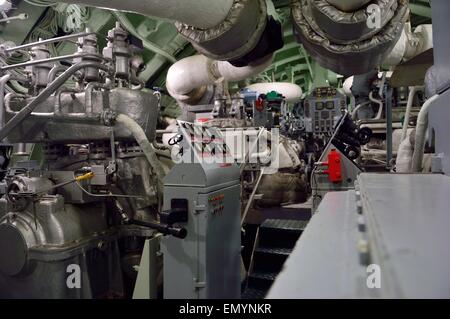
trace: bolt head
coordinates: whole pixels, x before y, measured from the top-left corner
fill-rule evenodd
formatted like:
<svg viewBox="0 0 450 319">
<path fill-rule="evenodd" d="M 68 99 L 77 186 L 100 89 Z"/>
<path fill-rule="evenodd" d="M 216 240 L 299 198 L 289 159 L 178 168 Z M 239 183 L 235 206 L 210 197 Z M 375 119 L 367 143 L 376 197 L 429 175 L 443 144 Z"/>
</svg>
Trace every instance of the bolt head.
<svg viewBox="0 0 450 319">
<path fill-rule="evenodd" d="M 358 200 L 356 204 L 357 213 L 360 214 L 364 213 L 363 212 L 363 208 L 361 200 Z"/>
<path fill-rule="evenodd" d="M 365 232 L 366 230 L 366 224 L 364 216 L 362 216 L 362 215 L 358 217 L 358 230 L 361 232 Z"/>
</svg>

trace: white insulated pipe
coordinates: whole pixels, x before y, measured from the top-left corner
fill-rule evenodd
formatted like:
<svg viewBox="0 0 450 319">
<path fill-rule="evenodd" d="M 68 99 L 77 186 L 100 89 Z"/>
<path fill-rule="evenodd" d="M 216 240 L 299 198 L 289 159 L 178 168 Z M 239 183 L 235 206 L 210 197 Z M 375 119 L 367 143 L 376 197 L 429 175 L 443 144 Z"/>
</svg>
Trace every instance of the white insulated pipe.
<svg viewBox="0 0 450 319">
<path fill-rule="evenodd" d="M 383 101 L 381 100 L 375 99 L 373 95 L 373 92 L 370 92 L 369 97 L 369 99 L 370 101 L 375 103 L 378 104 L 378 110 L 377 115 L 373 118 L 378 120 L 381 119 L 382 114 L 383 110 Z"/>
<path fill-rule="evenodd" d="M 55 1 L 72 4 L 80 4 L 97 7 L 137 13 L 142 15 L 180 22 L 197 28 L 204 29 L 212 28 L 223 22 L 228 15 L 233 4 L 234 0 L 143 0 L 59 0 Z"/>
<path fill-rule="evenodd" d="M 246 89 L 257 92 L 261 94 L 265 94 L 272 91 L 276 91 L 278 93 L 283 95 L 288 103 L 294 103 L 299 102 L 301 98 L 303 93 L 301 87 L 295 84 L 287 82 L 273 82 L 271 83 L 258 83 L 247 86 Z"/>
<path fill-rule="evenodd" d="M 415 129 L 414 151 L 412 159 L 412 164 L 411 171 L 414 173 L 421 172 L 422 168 L 425 143 L 426 132 L 428 125 L 428 117 L 429 109 L 435 100 L 436 101 L 439 97 L 438 93 L 427 100 L 422 107 L 419 113 L 417 121 L 416 130 Z"/>
<path fill-rule="evenodd" d="M 394 47 L 386 58 L 383 63 L 384 66 L 396 66 L 403 62 L 407 61 L 424 52 L 432 48 L 433 48 L 433 32 L 432 25 L 420 25 L 412 32 L 410 23 L 406 23 L 399 39 Z"/>
<path fill-rule="evenodd" d="M 205 86 L 214 84 L 219 81 L 241 81 L 256 75 L 262 72 L 272 64 L 273 54 L 263 60 L 251 65 L 243 67 L 236 67 L 225 61 L 219 61 L 210 59 L 202 55 L 195 55 L 183 59 L 174 64 L 169 68 L 166 80 L 166 86 L 168 91 L 172 97 L 181 102 L 185 102 L 191 98 L 191 93 L 200 88 Z"/>
<path fill-rule="evenodd" d="M 423 87 L 413 86 L 409 88 L 409 92 L 404 121 L 402 129 L 401 142 L 402 142 L 406 139 L 410 118 L 411 112 L 413 105 L 415 94 Z"/>
<path fill-rule="evenodd" d="M 141 148 L 148 161 L 159 180 L 162 184 L 165 176 L 165 171 L 158 158 L 155 150 L 152 144 L 149 140 L 141 126 L 131 118 L 124 114 L 119 114 L 116 119 L 116 123 L 122 125 L 130 131 L 134 137 L 136 141 Z"/>
<path fill-rule="evenodd" d="M 396 162 L 396 172 L 399 173 L 409 173 L 411 169 L 411 165 L 413 153 L 413 146 L 411 142 L 410 136 L 413 132 L 412 128 L 408 130 L 406 138 L 399 144 L 397 153 Z"/>
</svg>

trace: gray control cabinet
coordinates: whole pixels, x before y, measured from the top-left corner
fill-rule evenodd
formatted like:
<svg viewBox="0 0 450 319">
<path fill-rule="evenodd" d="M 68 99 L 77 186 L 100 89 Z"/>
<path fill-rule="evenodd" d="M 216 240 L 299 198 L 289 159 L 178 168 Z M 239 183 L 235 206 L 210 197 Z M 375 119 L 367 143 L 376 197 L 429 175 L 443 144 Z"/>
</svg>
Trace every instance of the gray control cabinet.
<svg viewBox="0 0 450 319">
<path fill-rule="evenodd" d="M 307 132 L 311 132 L 315 134 L 328 133 L 333 132 L 335 126 L 341 117 L 342 114 L 341 109 L 346 107 L 346 97 L 337 90 L 330 87 L 324 87 L 322 88 L 316 88 L 305 100 L 305 111 L 306 115 L 305 122 Z"/>
<path fill-rule="evenodd" d="M 164 298 L 189 299 L 240 298 L 240 258 L 241 245 L 240 222 L 240 187 L 238 166 L 233 164 L 218 164 L 204 165 L 192 163 L 176 165 L 165 179 L 164 198 L 164 210 L 170 210 L 171 199 L 187 199 L 189 208 L 188 221 L 177 225 L 185 228 L 188 234 L 184 240 L 169 236 L 164 237 L 162 241 L 162 251 L 164 255 Z"/>
</svg>

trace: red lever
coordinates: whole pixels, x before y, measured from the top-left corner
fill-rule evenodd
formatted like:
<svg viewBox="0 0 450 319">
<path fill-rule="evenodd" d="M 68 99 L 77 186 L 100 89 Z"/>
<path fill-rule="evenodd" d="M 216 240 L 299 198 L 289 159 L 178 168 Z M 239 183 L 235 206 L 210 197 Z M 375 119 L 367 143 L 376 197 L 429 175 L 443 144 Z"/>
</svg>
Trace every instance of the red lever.
<svg viewBox="0 0 450 319">
<path fill-rule="evenodd" d="M 334 183 L 338 183 L 343 181 L 342 170 L 341 161 L 341 157 L 339 153 L 334 149 L 333 148 L 328 155 L 328 162 L 324 164 L 328 165 L 328 169 L 323 173 L 328 174 L 328 175 L 330 182 Z"/>
<path fill-rule="evenodd" d="M 255 102 L 256 109 L 260 112 L 262 112 L 264 109 L 264 100 L 260 98 L 258 98 Z"/>
</svg>

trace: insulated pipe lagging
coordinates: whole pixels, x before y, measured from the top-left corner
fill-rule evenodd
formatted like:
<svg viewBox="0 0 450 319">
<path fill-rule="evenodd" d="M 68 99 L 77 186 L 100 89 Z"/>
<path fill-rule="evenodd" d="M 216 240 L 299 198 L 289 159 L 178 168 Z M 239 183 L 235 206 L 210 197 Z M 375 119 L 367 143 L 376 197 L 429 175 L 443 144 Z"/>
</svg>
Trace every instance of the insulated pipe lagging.
<svg viewBox="0 0 450 319">
<path fill-rule="evenodd" d="M 58 2 L 82 4 L 90 6 L 107 8 L 116 10 L 132 12 L 147 16 L 174 21 L 175 26 L 180 34 L 190 42 L 196 50 L 214 60 L 221 60 L 228 61 L 237 67 L 246 66 L 274 52 L 283 47 L 283 32 L 281 24 L 268 14 L 266 0 L 136 0 L 59 0 Z M 146 45 L 145 40 L 143 46 L 147 46 L 150 50 L 157 51 L 154 45 Z M 159 52 L 168 58 L 167 54 L 161 51 Z"/>
<path fill-rule="evenodd" d="M 351 12 L 361 8 L 365 5 L 371 1 L 372 0 L 325 0 L 329 3 L 342 11 L 347 12 Z"/>
<path fill-rule="evenodd" d="M 414 173 L 422 171 L 422 167 L 424 151 L 426 131 L 428 126 L 428 115 L 430 106 L 439 98 L 439 94 L 433 96 L 426 101 L 422 107 L 418 116 L 415 134 L 415 139 L 414 152 L 413 154 L 411 171 Z"/>
<path fill-rule="evenodd" d="M 143 129 L 138 123 L 128 116 L 123 114 L 119 114 L 116 119 L 116 123 L 122 125 L 128 129 L 132 134 L 138 144 L 141 148 L 159 181 L 163 182 L 165 176 L 164 169 L 160 162 L 158 158 L 155 150 L 152 144 L 148 139 Z"/>
<path fill-rule="evenodd" d="M 196 90 L 205 86 L 213 84 L 220 80 L 229 81 L 241 81 L 256 75 L 265 70 L 272 62 L 273 54 L 256 64 L 243 67 L 236 67 L 225 61 L 220 61 L 212 60 L 202 55 L 195 55 L 181 60 L 171 66 L 167 74 L 166 85 L 168 91 L 172 97 L 181 102 L 189 101 Z"/>
<path fill-rule="evenodd" d="M 410 172 L 411 164 L 413 153 L 413 147 L 411 143 L 410 138 L 406 137 L 400 144 L 397 152 L 396 163 L 396 172 L 399 173 L 408 173 Z"/>
<path fill-rule="evenodd" d="M 266 94 L 272 91 L 274 91 L 282 95 L 288 103 L 294 103 L 299 102 L 301 98 L 303 93 L 301 87 L 295 84 L 286 82 L 274 82 L 270 83 L 257 83 L 246 87 L 247 90 L 255 91 L 260 94 Z"/>
<path fill-rule="evenodd" d="M 104 8 L 136 13 L 147 16 L 180 22 L 201 29 L 206 29 L 214 27 L 223 22 L 228 15 L 233 4 L 234 0 L 142 0 L 59 0 L 54 2 L 60 2 L 72 4 L 84 4 L 84 5 Z"/>
<path fill-rule="evenodd" d="M 212 65 L 213 65 L 213 71 L 217 70 L 217 80 L 224 80 L 229 82 L 233 82 L 240 81 L 244 80 L 259 74 L 272 64 L 273 58 L 273 54 L 259 61 L 256 61 L 250 65 L 241 67 L 237 67 L 226 61 L 214 61 Z"/>
<path fill-rule="evenodd" d="M 410 90 L 407 103 L 406 109 L 403 126 L 402 129 L 402 133 L 400 142 L 402 142 L 406 139 L 407 135 L 408 126 L 409 124 L 411 111 L 413 106 L 414 98 L 416 94 L 420 87 L 412 86 L 414 87 L 410 87 Z"/>
</svg>

